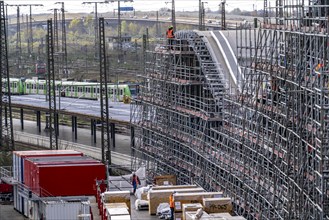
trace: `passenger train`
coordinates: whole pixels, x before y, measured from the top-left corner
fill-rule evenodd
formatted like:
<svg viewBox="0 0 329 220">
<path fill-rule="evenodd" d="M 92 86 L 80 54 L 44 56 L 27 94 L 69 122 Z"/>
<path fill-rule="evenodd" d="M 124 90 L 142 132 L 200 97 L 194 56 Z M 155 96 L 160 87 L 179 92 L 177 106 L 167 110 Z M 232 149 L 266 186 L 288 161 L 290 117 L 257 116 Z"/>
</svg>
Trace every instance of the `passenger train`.
<svg viewBox="0 0 329 220">
<path fill-rule="evenodd" d="M 56 89 L 56 95 L 61 95 L 61 97 L 83 98 L 88 99 L 98 99 L 100 96 L 100 83 L 94 82 L 87 82 L 65 81 L 55 81 Z M 10 82 L 11 94 L 17 95 L 32 94 L 46 95 L 47 89 L 47 81 L 45 80 L 26 79 L 10 78 Z M 128 84 L 108 84 L 108 95 L 109 99 L 116 101 L 124 101 L 125 98 L 130 97 L 131 99 L 131 94 L 130 89 Z"/>
</svg>

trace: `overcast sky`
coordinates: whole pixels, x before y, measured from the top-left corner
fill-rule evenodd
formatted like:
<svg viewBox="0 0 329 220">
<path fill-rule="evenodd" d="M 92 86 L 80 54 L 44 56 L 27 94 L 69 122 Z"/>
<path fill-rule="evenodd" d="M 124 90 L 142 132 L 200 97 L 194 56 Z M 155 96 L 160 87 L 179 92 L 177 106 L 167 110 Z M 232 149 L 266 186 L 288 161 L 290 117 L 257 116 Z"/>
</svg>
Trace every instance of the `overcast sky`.
<svg viewBox="0 0 329 220">
<path fill-rule="evenodd" d="M 171 0 L 134 0 L 134 2 L 128 2 L 120 1 L 121 7 L 128 6 L 132 6 L 137 11 L 152 11 L 159 10 L 160 8 L 167 7 L 171 8 Z M 60 8 L 60 5 L 54 3 L 62 0 L 19 0 L 5 0 L 5 3 L 10 4 L 43 4 L 43 7 L 33 7 L 32 13 L 44 13 L 48 10 L 54 8 Z M 226 6 L 227 10 L 231 11 L 235 8 L 239 8 L 243 10 L 251 10 L 255 9 L 260 10 L 263 8 L 263 0 L 226 0 Z M 79 0 L 64 0 L 65 4 L 65 10 L 68 12 L 93 12 L 95 4 L 82 4 L 83 1 Z M 175 0 L 176 11 L 197 11 L 199 2 L 198 0 Z M 117 8 L 118 2 L 106 4 L 99 4 L 98 8 L 98 12 L 102 13 L 112 11 Z M 210 9 L 214 11 L 219 9 L 219 5 L 222 0 L 201 0 L 205 2 L 205 7 Z M 8 7 L 9 14 L 16 14 L 16 7 Z M 29 13 L 29 7 L 21 7 L 21 13 Z M 87 2 L 93 2 L 97 1 L 101 2 L 103 0 L 84 0 Z M 271 0 L 271 4 L 274 4 L 274 0 Z"/>
</svg>

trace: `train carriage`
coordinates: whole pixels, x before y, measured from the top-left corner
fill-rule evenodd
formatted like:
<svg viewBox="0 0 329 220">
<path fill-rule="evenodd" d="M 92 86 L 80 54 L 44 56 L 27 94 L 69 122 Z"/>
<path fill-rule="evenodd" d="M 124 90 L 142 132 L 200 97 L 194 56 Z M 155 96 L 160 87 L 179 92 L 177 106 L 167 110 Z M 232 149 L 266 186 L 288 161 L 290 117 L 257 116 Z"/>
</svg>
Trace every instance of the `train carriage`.
<svg viewBox="0 0 329 220">
<path fill-rule="evenodd" d="M 22 80 L 18 78 L 10 78 L 9 84 L 10 88 L 11 95 L 12 94 L 16 95 L 20 95 L 24 94 L 24 84 L 23 80 Z M 2 83 L 6 83 L 6 80 L 2 79 Z M 6 88 L 5 90 L 6 94 L 8 91 L 7 87 L 4 88 Z"/>
<path fill-rule="evenodd" d="M 93 82 L 86 82 L 64 81 L 55 81 L 56 96 L 77 98 L 90 99 L 100 99 L 100 84 Z M 27 79 L 16 79 L 12 78 L 10 81 L 11 90 L 12 94 L 30 94 L 47 95 L 47 80 Z M 131 96 L 130 87 L 126 84 L 108 84 L 108 98 L 112 101 L 124 101 L 124 99 Z"/>
<path fill-rule="evenodd" d="M 46 92 L 47 89 L 46 80 L 40 80 L 30 79 L 26 79 L 25 82 L 25 94 L 35 94 L 44 95 L 48 94 Z"/>
</svg>

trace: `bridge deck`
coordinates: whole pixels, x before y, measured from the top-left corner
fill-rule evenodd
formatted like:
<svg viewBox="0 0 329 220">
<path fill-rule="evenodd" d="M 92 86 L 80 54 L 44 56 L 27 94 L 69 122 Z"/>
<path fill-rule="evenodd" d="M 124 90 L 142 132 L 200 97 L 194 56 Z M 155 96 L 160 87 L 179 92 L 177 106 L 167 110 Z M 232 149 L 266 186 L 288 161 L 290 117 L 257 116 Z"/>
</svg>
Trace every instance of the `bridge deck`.
<svg viewBox="0 0 329 220">
<path fill-rule="evenodd" d="M 60 114 L 73 115 L 78 117 L 89 118 L 93 118 L 100 119 L 100 101 L 94 100 L 80 99 L 61 97 L 59 102 L 58 96 L 56 102 L 56 107 Z M 45 95 L 24 95 L 18 96 L 13 94 L 11 97 L 13 107 L 26 109 L 37 110 L 46 112 L 49 108 L 49 103 L 45 99 Z M 124 104 L 121 102 L 113 102 L 109 101 L 109 113 L 111 120 L 123 124 L 128 124 L 130 120 L 130 104 Z"/>
</svg>

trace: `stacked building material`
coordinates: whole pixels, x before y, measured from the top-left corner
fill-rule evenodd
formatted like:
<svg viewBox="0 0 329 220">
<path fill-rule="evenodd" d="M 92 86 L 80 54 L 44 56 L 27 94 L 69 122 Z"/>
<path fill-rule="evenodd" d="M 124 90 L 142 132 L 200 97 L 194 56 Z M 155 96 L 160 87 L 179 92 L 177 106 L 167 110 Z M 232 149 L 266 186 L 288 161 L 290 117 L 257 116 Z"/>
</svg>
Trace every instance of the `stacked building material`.
<svg viewBox="0 0 329 220">
<path fill-rule="evenodd" d="M 153 189 L 148 192 L 149 206 L 149 214 L 151 215 L 155 215 L 157 211 L 157 207 L 158 207 L 160 203 L 169 203 L 169 197 L 172 193 L 177 192 L 182 193 L 186 193 L 188 192 L 193 194 L 200 193 L 204 192 L 204 189 L 200 187 L 196 188 L 187 188 L 160 190 L 153 190 Z M 202 204 L 202 200 L 201 198 L 201 202 Z"/>
<path fill-rule="evenodd" d="M 161 186 L 164 185 L 164 186 L 169 185 L 176 185 L 177 180 L 175 179 L 177 179 L 175 175 L 160 175 L 162 176 L 158 176 L 154 177 L 154 181 L 155 185 Z"/>
<path fill-rule="evenodd" d="M 130 215 L 131 211 L 130 209 L 131 205 L 130 200 L 130 191 L 108 191 L 101 194 L 101 202 L 99 207 L 102 218 L 102 220 L 116 220 L 114 219 L 123 220 L 130 219 Z"/>
<path fill-rule="evenodd" d="M 232 202 L 230 198 L 204 198 L 203 201 L 204 210 L 208 213 L 219 213 L 226 212 L 230 213 L 233 211 L 233 207 Z"/>
</svg>

